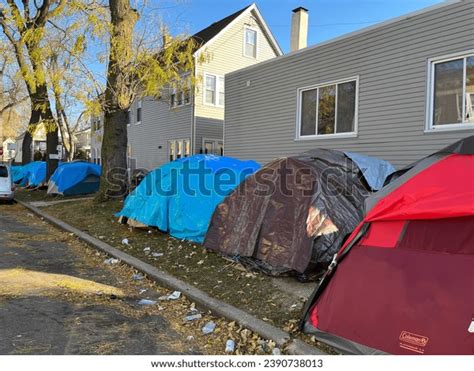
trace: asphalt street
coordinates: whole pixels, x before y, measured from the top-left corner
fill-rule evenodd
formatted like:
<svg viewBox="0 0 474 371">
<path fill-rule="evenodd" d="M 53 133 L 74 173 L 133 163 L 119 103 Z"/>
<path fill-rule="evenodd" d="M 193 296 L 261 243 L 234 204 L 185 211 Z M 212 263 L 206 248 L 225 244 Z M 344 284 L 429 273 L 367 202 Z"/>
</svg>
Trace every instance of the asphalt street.
<svg viewBox="0 0 474 371">
<path fill-rule="evenodd" d="M 141 306 L 137 304 L 141 298 L 156 299 L 161 291 L 145 281 L 135 281 L 129 277 L 132 273 L 128 267 L 110 266 L 103 263 L 104 257 L 89 249 L 67 234 L 54 229 L 19 205 L 2 205 L 0 207 L 0 354 L 202 354 L 198 342 L 192 340 L 192 334 L 199 331 L 195 328 L 182 328 L 179 320 L 174 320 L 178 312 L 186 309 L 186 303 L 178 303 L 149 306 Z"/>
</svg>

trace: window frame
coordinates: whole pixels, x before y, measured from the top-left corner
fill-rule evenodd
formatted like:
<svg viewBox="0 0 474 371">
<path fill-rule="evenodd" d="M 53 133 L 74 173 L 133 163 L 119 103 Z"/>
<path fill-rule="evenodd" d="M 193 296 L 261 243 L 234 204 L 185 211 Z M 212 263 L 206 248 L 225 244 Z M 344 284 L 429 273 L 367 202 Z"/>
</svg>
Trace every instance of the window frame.
<svg viewBox="0 0 474 371">
<path fill-rule="evenodd" d="M 296 121 L 296 130 L 295 141 L 314 140 L 345 138 L 354 138 L 358 136 L 358 124 L 359 102 L 359 91 L 360 87 L 359 82 L 359 75 L 351 77 L 303 87 L 297 89 L 297 98 Z M 340 84 L 348 83 L 351 82 L 356 82 L 355 100 L 354 127 L 352 132 L 325 134 L 317 134 L 318 126 L 318 121 L 316 121 L 316 134 L 310 135 L 301 135 L 302 99 L 303 92 L 317 89 L 317 96 L 316 117 L 318 120 L 319 114 L 319 92 L 321 88 L 333 85 L 336 85 L 335 116 L 335 131 L 337 128 L 337 106 L 338 92 L 337 85 Z"/>
<path fill-rule="evenodd" d="M 258 59 L 258 37 L 259 39 L 258 29 L 249 25 L 245 25 L 244 27 L 243 44 L 243 56 L 247 58 L 250 58 L 255 60 Z M 255 32 L 255 56 L 251 55 L 247 55 L 246 52 L 247 39 L 246 37 L 248 29 Z"/>
<path fill-rule="evenodd" d="M 192 156 L 191 141 L 189 138 L 180 138 L 178 139 L 169 139 L 168 141 L 167 156 L 168 162 L 174 161 L 178 159 L 177 155 L 178 151 L 178 142 L 181 142 L 182 148 L 184 153 L 184 157 L 180 157 L 180 158 L 184 158 Z M 171 143 L 175 144 L 174 151 L 174 156 L 173 160 L 170 160 L 170 155 Z M 188 142 L 189 144 L 189 154 L 186 155 L 186 147 L 185 143 Z"/>
<path fill-rule="evenodd" d="M 215 74 L 211 73 L 204 73 L 203 84 L 203 104 L 207 106 L 222 108 L 226 107 L 225 106 L 225 77 L 222 75 Z M 214 102 L 212 103 L 208 103 L 206 99 L 207 97 L 206 81 L 208 76 L 210 77 L 214 77 L 215 79 Z M 223 79 L 224 85 L 224 104 L 221 105 L 219 101 L 220 92 L 219 83 L 219 79 Z"/>
<path fill-rule="evenodd" d="M 439 57 L 428 58 L 427 75 L 427 86 L 426 109 L 426 120 L 424 133 L 428 133 L 450 131 L 474 129 L 474 124 L 465 122 L 448 124 L 434 125 L 433 119 L 434 109 L 435 79 L 435 65 L 456 60 L 463 59 L 463 80 L 462 113 L 462 119 L 465 120 L 466 100 L 466 81 L 467 75 L 466 64 L 467 58 L 474 57 L 474 49 L 466 51 Z"/>
<path fill-rule="evenodd" d="M 188 100 L 186 103 L 186 97 L 185 88 L 180 89 L 174 86 L 171 90 L 170 98 L 169 102 L 170 110 L 175 109 L 181 107 L 187 106 L 192 104 L 192 85 L 190 80 L 187 87 L 188 95 Z M 182 79 L 186 79 L 190 76 L 187 74 L 183 76 L 182 75 Z M 180 98 L 181 100 L 182 104 L 178 104 L 179 100 Z M 171 97 L 174 96 L 174 101 L 173 103 Z"/>
<path fill-rule="evenodd" d="M 222 139 L 217 138 L 203 137 L 202 140 L 201 144 L 202 146 L 202 154 L 206 154 L 205 151 L 205 143 L 207 142 L 212 143 L 212 153 L 209 153 L 218 156 L 222 156 L 224 155 L 214 153 L 218 150 L 217 149 L 220 142 L 222 144 L 223 154 L 224 152 L 224 140 Z"/>
<path fill-rule="evenodd" d="M 136 113 L 135 118 L 136 120 L 135 125 L 138 125 L 142 123 L 143 116 L 142 103 L 142 99 L 141 99 L 137 101 Z M 141 118 L 140 119 L 140 120 L 137 119 Z M 139 113 L 140 111 L 140 115 Z"/>
</svg>

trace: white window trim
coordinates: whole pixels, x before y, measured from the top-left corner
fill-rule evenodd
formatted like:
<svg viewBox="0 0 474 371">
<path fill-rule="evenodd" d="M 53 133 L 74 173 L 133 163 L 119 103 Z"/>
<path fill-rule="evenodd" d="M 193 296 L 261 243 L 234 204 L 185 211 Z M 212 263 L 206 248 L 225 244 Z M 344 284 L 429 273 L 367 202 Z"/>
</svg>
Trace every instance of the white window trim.
<svg viewBox="0 0 474 371">
<path fill-rule="evenodd" d="M 137 119 L 138 113 L 138 109 L 141 109 L 140 121 L 136 120 L 135 125 L 138 125 L 142 123 L 143 116 L 142 99 L 141 99 L 137 101 L 137 107 L 135 111 L 135 119 Z"/>
<path fill-rule="evenodd" d="M 169 162 L 170 148 L 170 143 L 173 142 L 176 144 L 178 142 L 183 142 L 183 151 L 185 148 L 184 142 L 189 140 L 190 147 L 189 145 L 190 152 L 188 156 L 184 156 L 187 157 L 193 156 L 192 155 L 191 140 L 188 138 L 180 138 L 176 139 L 168 139 L 167 158 Z M 178 147 L 175 147 L 175 152 L 173 161 L 175 161 L 177 158 L 177 151 Z"/>
<path fill-rule="evenodd" d="M 295 141 L 314 140 L 335 139 L 350 138 L 354 138 L 358 136 L 358 124 L 359 102 L 359 75 L 344 79 L 336 80 L 315 85 L 308 86 L 297 89 L 297 99 L 296 130 Z M 355 108 L 354 119 L 354 131 L 345 133 L 323 134 L 305 135 L 301 136 L 301 113 L 302 93 L 305 91 L 318 89 L 318 102 L 319 100 L 319 88 L 354 81 L 356 82 Z M 337 120 L 337 89 L 336 90 L 336 115 L 335 119 Z M 316 110 L 316 117 L 318 117 L 318 110 L 319 106 L 317 103 Z M 318 129 L 318 126 L 316 122 L 316 133 Z M 337 121 L 335 123 L 335 130 L 337 126 Z"/>
<path fill-rule="evenodd" d="M 179 91 L 180 90 L 176 88 L 174 88 L 170 91 L 175 95 L 175 102 L 174 106 L 171 102 L 171 98 L 169 103 L 170 109 L 170 110 L 186 106 L 191 105 L 192 101 L 192 89 L 192 85 L 190 81 L 188 88 L 189 88 L 189 102 L 185 103 L 185 101 L 184 90 Z M 178 91 L 182 95 L 182 104 L 178 104 Z M 184 75 L 180 78 L 185 79 L 189 77 L 189 73 Z"/>
<path fill-rule="evenodd" d="M 464 120 L 465 114 L 465 103 L 464 99 L 466 94 L 465 90 L 466 86 L 466 65 L 465 61 L 467 57 L 474 56 L 474 49 L 463 52 L 428 59 L 427 78 L 426 123 L 424 132 L 429 133 L 451 131 L 474 129 L 474 124 L 470 123 L 458 123 L 438 125 L 433 125 L 434 101 L 434 86 L 435 70 L 434 66 L 437 64 L 454 60 L 464 58 L 463 95 L 462 110 L 463 108 L 462 116 Z"/>
<path fill-rule="evenodd" d="M 244 25 L 243 47 L 243 56 L 247 58 L 251 58 L 252 59 L 257 60 L 259 55 L 258 41 L 259 37 L 258 28 L 250 26 L 251 25 Z M 255 57 L 250 55 L 247 55 L 246 52 L 246 32 L 247 30 L 251 30 L 256 32 L 256 43 L 255 47 L 256 47 Z"/>
<path fill-rule="evenodd" d="M 223 108 L 225 107 L 225 103 L 224 105 L 219 104 L 219 94 L 220 96 L 219 84 L 218 82 L 220 78 L 224 79 L 224 97 L 225 95 L 225 79 L 223 75 L 219 75 L 211 73 L 204 73 L 203 90 L 203 104 L 207 106 Z M 215 104 L 207 103 L 206 98 L 207 91 L 206 86 L 206 81 L 208 76 L 216 77 L 215 78 L 216 83 L 215 88 Z"/>
<path fill-rule="evenodd" d="M 205 146 L 205 142 L 213 142 L 213 147 L 212 151 L 215 152 L 216 150 L 216 145 L 220 142 L 222 142 L 223 149 L 224 147 L 224 140 L 222 139 L 216 138 L 212 138 L 204 137 L 203 136 L 201 146 L 202 144 L 202 150 L 204 151 Z"/>
</svg>

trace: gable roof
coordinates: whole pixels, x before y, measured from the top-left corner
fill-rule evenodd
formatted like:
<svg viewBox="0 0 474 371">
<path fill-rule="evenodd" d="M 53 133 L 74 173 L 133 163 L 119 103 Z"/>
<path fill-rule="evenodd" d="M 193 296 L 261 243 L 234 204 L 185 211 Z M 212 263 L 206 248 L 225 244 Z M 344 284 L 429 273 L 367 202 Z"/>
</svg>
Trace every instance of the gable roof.
<svg viewBox="0 0 474 371">
<path fill-rule="evenodd" d="M 200 31 L 194 34 L 192 37 L 201 47 L 216 36 L 228 25 L 235 19 L 252 6 L 250 5 L 214 23 Z"/>
<path fill-rule="evenodd" d="M 248 12 L 254 11 L 264 31 L 276 53 L 283 56 L 283 52 L 281 48 L 267 25 L 255 3 L 254 3 L 212 24 L 190 37 L 195 40 L 198 46 L 196 47 L 195 53 L 210 43 L 220 34 L 242 15 Z"/>
</svg>

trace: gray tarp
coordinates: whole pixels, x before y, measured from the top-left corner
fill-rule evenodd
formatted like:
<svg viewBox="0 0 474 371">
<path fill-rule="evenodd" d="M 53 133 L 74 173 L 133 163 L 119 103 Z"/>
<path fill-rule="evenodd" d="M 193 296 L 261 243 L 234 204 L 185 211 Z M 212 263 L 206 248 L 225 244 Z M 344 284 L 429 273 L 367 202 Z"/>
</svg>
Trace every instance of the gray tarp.
<svg viewBox="0 0 474 371">
<path fill-rule="evenodd" d="M 352 152 L 344 152 L 344 154 L 357 164 L 367 182 L 373 191 L 379 191 L 383 186 L 386 178 L 396 170 L 391 163 L 387 161 L 373 157 L 367 156 Z"/>
</svg>

